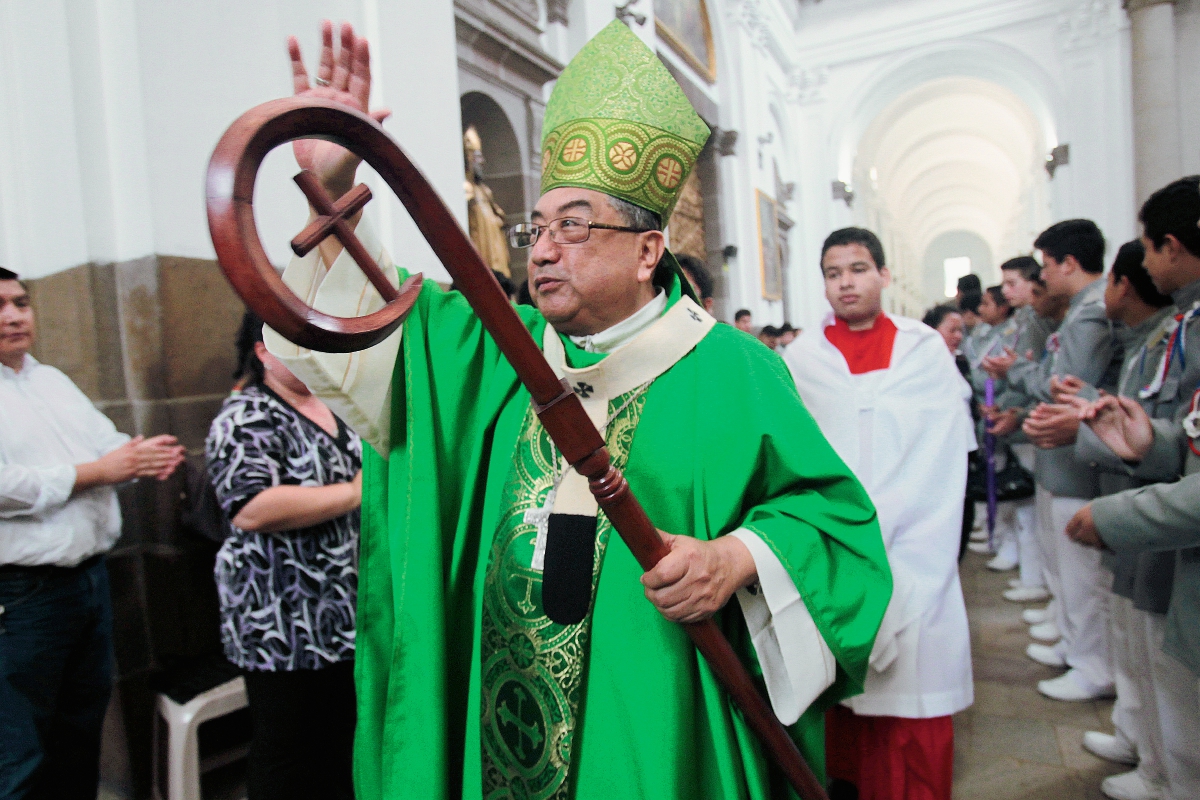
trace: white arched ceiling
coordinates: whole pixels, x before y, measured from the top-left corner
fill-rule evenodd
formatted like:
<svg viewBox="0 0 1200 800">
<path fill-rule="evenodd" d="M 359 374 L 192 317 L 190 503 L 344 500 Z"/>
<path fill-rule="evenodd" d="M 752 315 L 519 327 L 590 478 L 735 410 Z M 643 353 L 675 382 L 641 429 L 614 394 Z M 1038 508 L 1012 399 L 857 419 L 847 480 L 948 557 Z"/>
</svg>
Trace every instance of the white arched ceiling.
<svg viewBox="0 0 1200 800">
<path fill-rule="evenodd" d="M 852 176 L 868 218 L 883 221 L 891 238 L 902 244 L 901 252 L 913 255 L 912 263 L 899 263 L 899 269 L 925 270 L 921 259 L 935 239 L 955 230 L 976 234 L 998 258 L 1029 247 L 1015 238 L 1039 184 L 1046 180 L 1043 164 L 1047 135 L 1038 116 L 1016 92 L 991 81 L 969 76 L 934 79 L 900 94 L 867 125 L 857 145 Z M 910 286 L 932 286 L 936 283 L 910 273 Z M 994 265 L 981 276 L 987 281 L 995 280 Z"/>
<path fill-rule="evenodd" d="M 912 50 L 880 66 L 876 75 L 853 97 L 845 104 L 834 127 L 837 132 L 834 137 L 838 151 L 838 178 L 850 181 L 856 149 L 868 126 L 899 96 L 942 78 L 970 77 L 1004 86 L 1013 92 L 1033 111 L 1042 133 L 1042 152 L 1047 153 L 1062 139 L 1069 138 L 1050 109 L 1062 107 L 1065 101 L 1057 92 L 1054 82 L 1041 65 L 1009 46 L 987 40 L 966 39 L 939 43 Z"/>
</svg>

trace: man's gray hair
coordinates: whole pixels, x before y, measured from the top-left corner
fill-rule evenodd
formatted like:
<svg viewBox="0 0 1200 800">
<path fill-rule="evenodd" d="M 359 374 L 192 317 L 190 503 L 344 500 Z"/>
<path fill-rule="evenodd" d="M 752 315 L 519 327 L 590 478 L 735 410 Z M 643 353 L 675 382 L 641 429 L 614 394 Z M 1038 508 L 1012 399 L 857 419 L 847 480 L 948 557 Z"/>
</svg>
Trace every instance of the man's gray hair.
<svg viewBox="0 0 1200 800">
<path fill-rule="evenodd" d="M 611 195 L 606 195 L 609 203 L 616 212 L 621 215 L 626 226 L 642 230 L 662 230 L 662 224 L 658 215 L 651 211 L 628 201 Z"/>
</svg>

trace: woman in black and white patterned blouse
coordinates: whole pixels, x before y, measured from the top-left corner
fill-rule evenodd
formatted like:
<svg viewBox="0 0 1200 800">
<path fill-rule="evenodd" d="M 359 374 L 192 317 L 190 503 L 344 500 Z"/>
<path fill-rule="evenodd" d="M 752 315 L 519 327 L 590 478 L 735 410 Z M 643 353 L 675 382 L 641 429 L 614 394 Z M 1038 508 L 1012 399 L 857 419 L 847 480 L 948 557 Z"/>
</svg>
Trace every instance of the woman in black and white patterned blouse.
<svg viewBox="0 0 1200 800">
<path fill-rule="evenodd" d="M 206 445 L 209 476 L 230 525 L 229 534 L 217 556 L 215 574 L 221 606 L 221 633 L 227 658 L 244 671 L 254 729 L 250 756 L 248 788 L 250 800 L 273 798 L 352 798 L 351 757 L 355 712 L 353 671 L 361 467 L 361 440 L 263 346 L 261 321 L 248 314 L 239 333 L 239 364 L 246 386 L 228 399 L 211 426 Z"/>
</svg>

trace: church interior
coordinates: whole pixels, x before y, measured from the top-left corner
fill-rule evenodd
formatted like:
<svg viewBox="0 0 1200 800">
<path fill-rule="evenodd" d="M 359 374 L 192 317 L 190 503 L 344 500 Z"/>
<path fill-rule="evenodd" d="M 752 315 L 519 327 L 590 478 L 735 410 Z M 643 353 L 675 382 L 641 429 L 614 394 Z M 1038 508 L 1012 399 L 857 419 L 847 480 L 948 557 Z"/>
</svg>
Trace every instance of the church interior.
<svg viewBox="0 0 1200 800">
<path fill-rule="evenodd" d="M 138 0 L 0 2 L 0 263 L 26 278 L 41 330 L 33 356 L 62 370 L 127 434 L 169 432 L 187 448 L 189 463 L 167 482 L 139 481 L 120 488 L 123 534 L 107 559 L 115 607 L 116 688 L 104 727 L 101 798 L 166 797 L 164 728 L 157 702 L 172 677 L 221 655 L 211 570 L 216 546 L 190 528 L 183 511 L 203 463 L 204 436 L 232 385 L 234 336 L 244 309 L 219 270 L 205 218 L 205 170 L 214 146 L 227 125 L 250 106 L 291 93 L 284 40 L 294 33 L 307 53 L 317 52 L 320 19 L 349 20 L 371 41 L 374 103 L 393 110 L 385 126 L 432 183 L 493 268 L 523 282 L 525 253 L 508 247 L 504 229 L 528 220 L 539 195 L 543 111 L 558 74 L 586 41 L 619 18 L 657 54 L 712 131 L 666 231 L 671 250 L 703 260 L 714 279 L 714 317 L 732 323 L 737 309 L 749 309 L 756 325 L 817 326 L 828 311 L 819 264 L 822 240 L 834 229 L 856 224 L 879 232 L 893 276 L 884 309 L 911 318 L 954 295 L 954 279 L 973 272 L 988 286 L 999 282 L 1001 262 L 1031 252 L 1036 234 L 1058 219 L 1095 219 L 1111 246 L 1138 236 L 1136 209 L 1153 190 L 1200 167 L 1200 0 L 214 0 L 204 3 L 160 3 Z M 968 555 L 963 567 L 975 658 L 977 706 L 960 716 L 955 798 L 1098 798 L 1098 778 L 1116 771 L 1081 750 L 1075 731 L 1109 726 L 1104 701 L 1062 709 L 1032 693 L 1030 665 L 1021 660 L 1019 609 L 1003 605 L 979 556 Z M 282 269 L 306 202 L 290 180 L 294 165 L 286 147 L 267 156 L 256 190 L 257 226 L 271 260 Z M 398 264 L 447 285 L 450 277 L 380 177 L 365 169 L 375 229 Z M 204 797 L 240 797 L 238 716 L 200 730 Z"/>
</svg>

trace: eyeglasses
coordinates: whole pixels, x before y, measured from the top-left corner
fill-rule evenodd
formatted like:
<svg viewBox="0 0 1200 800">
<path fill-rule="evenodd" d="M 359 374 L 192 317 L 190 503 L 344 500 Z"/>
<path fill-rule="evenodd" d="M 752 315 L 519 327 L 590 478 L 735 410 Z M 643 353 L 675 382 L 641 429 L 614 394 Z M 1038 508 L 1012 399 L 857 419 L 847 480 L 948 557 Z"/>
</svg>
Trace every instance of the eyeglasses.
<svg viewBox="0 0 1200 800">
<path fill-rule="evenodd" d="M 586 242 L 590 237 L 592 228 L 624 232 L 643 233 L 649 230 L 593 222 L 582 218 L 574 217 L 562 217 L 543 225 L 532 223 L 519 223 L 511 227 L 508 232 L 508 242 L 514 248 L 527 248 L 534 245 L 543 231 L 547 231 L 552 242 L 559 244 L 574 244 Z"/>
</svg>

